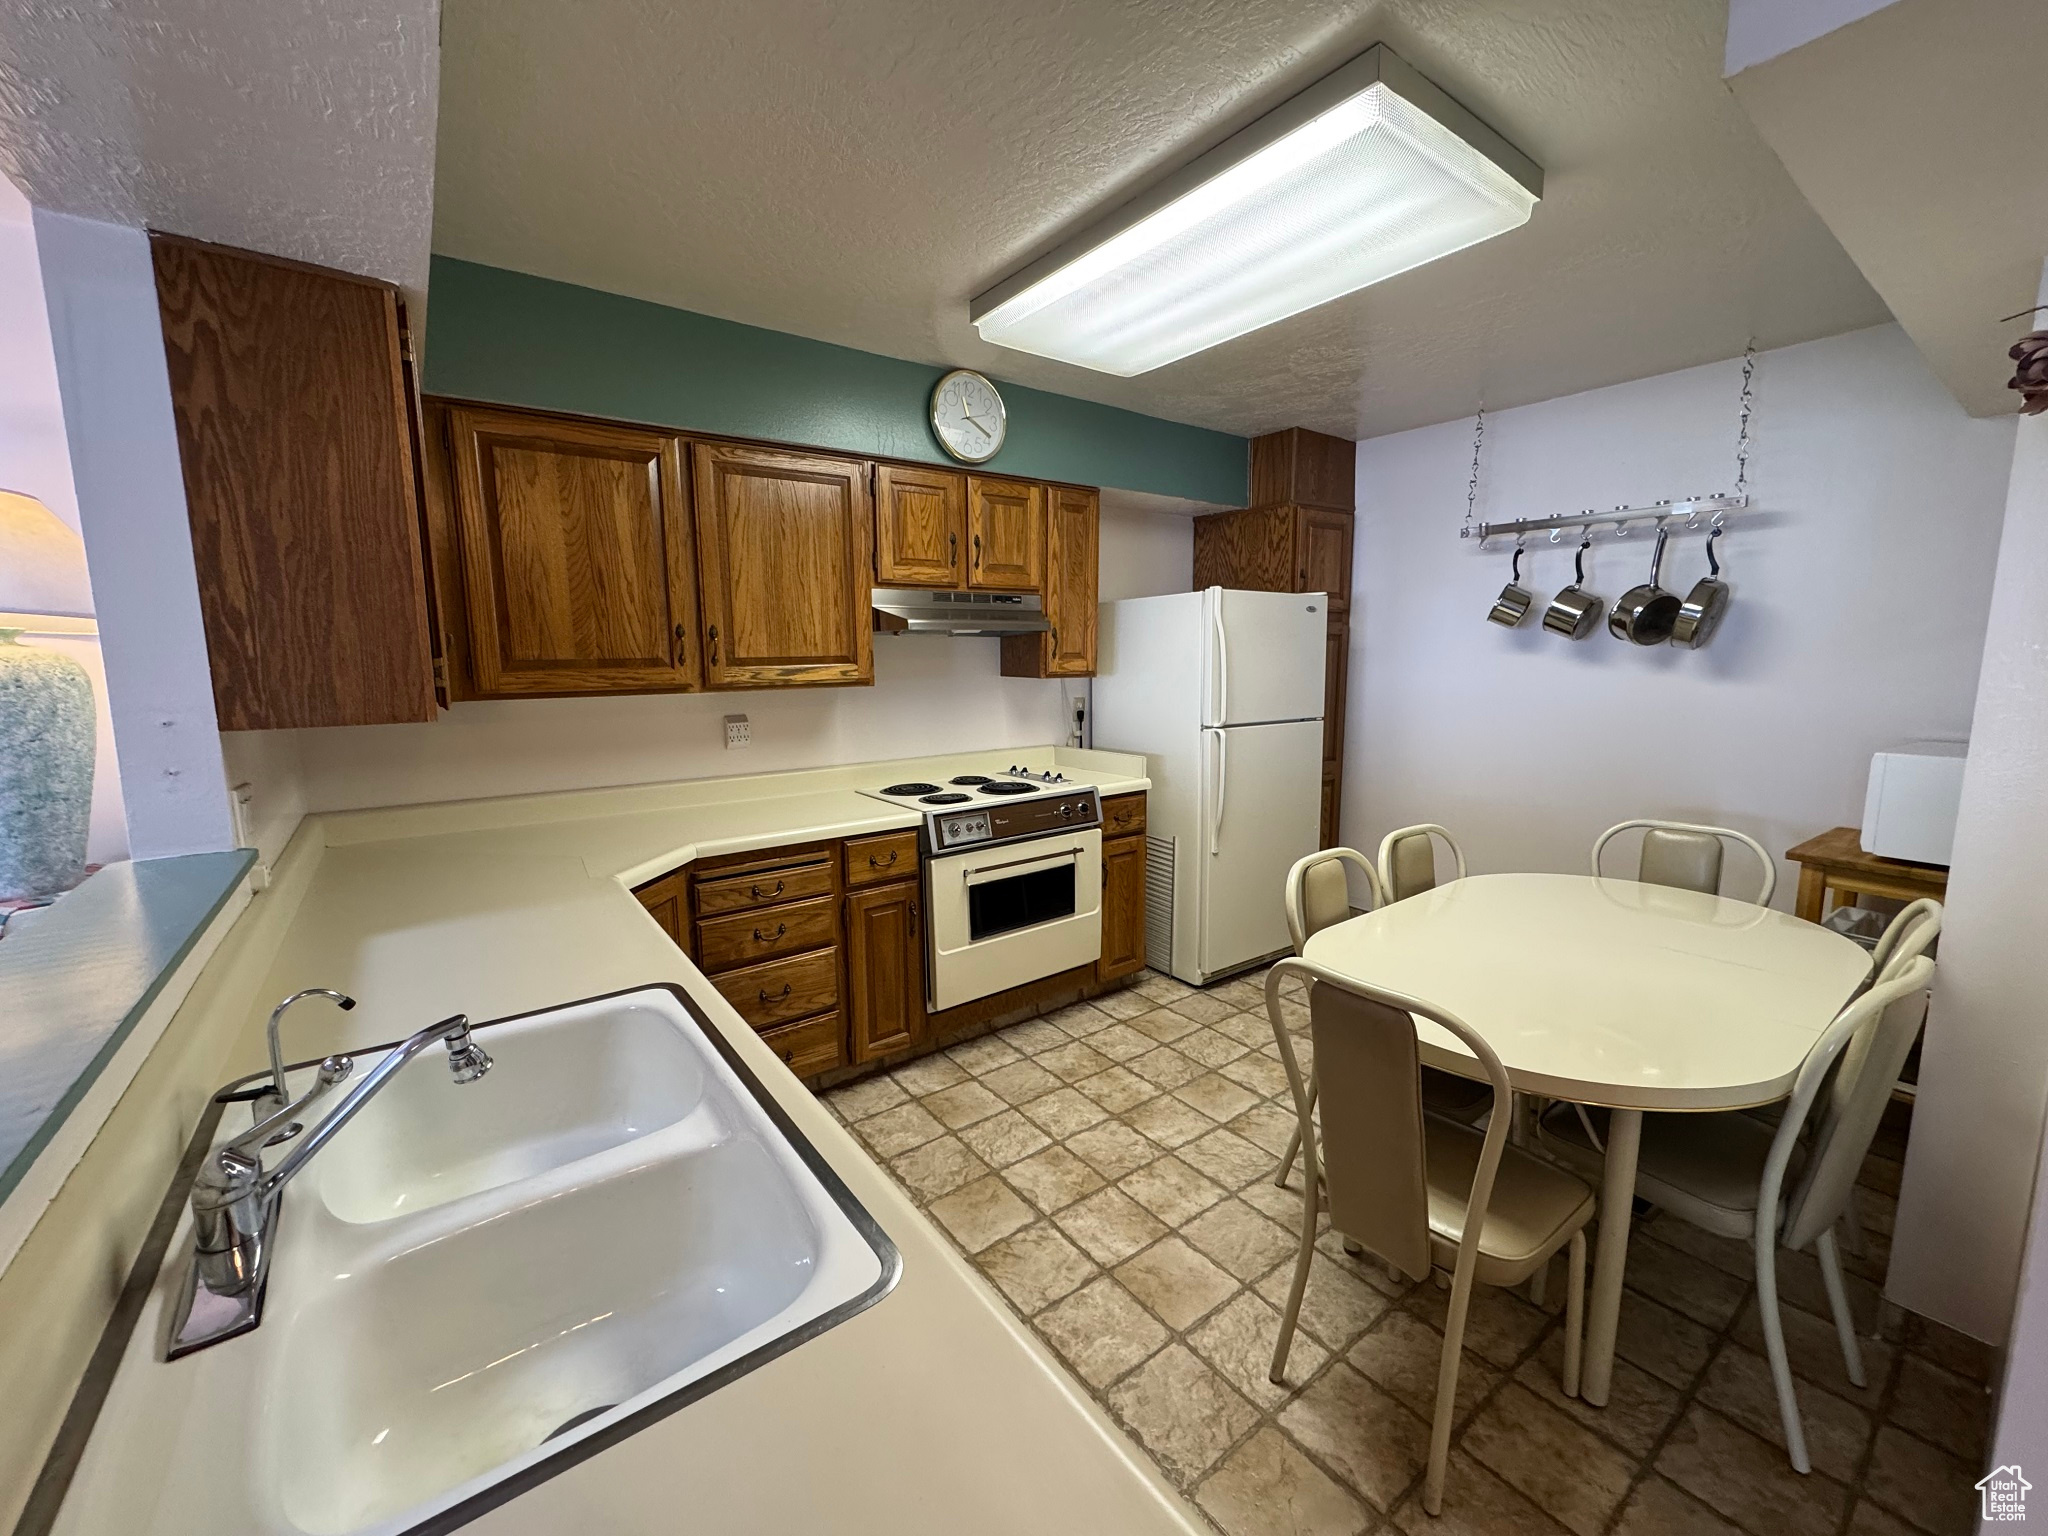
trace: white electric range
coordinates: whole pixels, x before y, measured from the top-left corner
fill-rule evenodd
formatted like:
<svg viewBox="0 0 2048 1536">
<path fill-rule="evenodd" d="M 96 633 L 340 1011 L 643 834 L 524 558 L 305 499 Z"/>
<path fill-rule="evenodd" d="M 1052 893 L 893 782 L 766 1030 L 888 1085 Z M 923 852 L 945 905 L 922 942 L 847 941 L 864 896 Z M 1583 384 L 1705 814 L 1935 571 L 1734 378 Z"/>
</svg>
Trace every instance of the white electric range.
<svg viewBox="0 0 2048 1536">
<path fill-rule="evenodd" d="M 1101 943 L 1100 797 L 1095 787 L 1050 770 L 1041 773 L 1014 766 L 1000 775 L 960 774 L 944 782 L 906 781 L 861 793 L 922 813 L 927 1002 L 932 1011 L 942 1010 L 1098 960 Z"/>
</svg>

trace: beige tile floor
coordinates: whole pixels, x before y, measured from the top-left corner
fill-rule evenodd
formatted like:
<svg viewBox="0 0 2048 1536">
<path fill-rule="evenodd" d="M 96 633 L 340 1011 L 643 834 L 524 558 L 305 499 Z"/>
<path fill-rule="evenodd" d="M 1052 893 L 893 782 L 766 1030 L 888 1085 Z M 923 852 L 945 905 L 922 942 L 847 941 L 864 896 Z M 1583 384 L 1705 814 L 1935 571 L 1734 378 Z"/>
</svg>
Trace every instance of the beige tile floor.
<svg viewBox="0 0 2048 1536">
<path fill-rule="evenodd" d="M 1816 1471 L 1802 1479 L 1786 1463 L 1756 1319 L 1748 1250 L 1657 1214 L 1634 1229 L 1611 1404 L 1598 1411 L 1559 1393 L 1561 1271 L 1545 1310 L 1500 1290 L 1475 1296 L 1445 1513 L 1432 1520 L 1418 1502 L 1445 1294 L 1392 1282 L 1378 1265 L 1348 1259 L 1332 1233 L 1321 1237 L 1284 1389 L 1265 1379 L 1299 1229 L 1301 1191 L 1270 1182 L 1293 1117 L 1258 985 L 1243 980 L 1200 991 L 1148 972 L 1134 988 L 984 1037 L 832 1092 L 826 1100 L 1157 1464 L 1229 1536 L 1426 1533 L 1604 1536 L 1941 1536 L 1970 1530 L 1987 1429 L 1989 1358 L 1979 1345 L 1910 1318 L 1899 1342 L 1866 1339 L 1867 1389 L 1848 1383 L 1811 1256 L 1788 1257 L 1786 1325 Z M 1853 1301 L 1865 1332 L 1874 1326 L 1898 1172 L 1896 1131 L 1873 1152 L 1862 1197 L 1868 1252 L 1848 1260 Z"/>
</svg>

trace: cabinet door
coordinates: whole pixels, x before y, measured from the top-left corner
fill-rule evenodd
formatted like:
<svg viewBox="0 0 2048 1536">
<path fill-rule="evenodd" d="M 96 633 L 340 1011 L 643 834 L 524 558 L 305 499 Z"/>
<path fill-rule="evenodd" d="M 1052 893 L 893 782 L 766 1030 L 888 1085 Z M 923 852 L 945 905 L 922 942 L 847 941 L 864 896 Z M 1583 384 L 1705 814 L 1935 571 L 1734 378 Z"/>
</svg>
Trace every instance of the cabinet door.
<svg viewBox="0 0 2048 1536">
<path fill-rule="evenodd" d="M 1353 514 L 1312 508 L 1298 509 L 1295 540 L 1297 565 L 1295 590 L 1307 592 L 1322 591 L 1329 595 L 1333 612 L 1348 612 L 1351 582 Z"/>
<path fill-rule="evenodd" d="M 686 911 L 687 872 L 680 870 L 635 889 L 634 893 L 644 908 L 674 943 L 688 952 L 687 935 L 689 926 Z"/>
<path fill-rule="evenodd" d="M 1321 798 L 1320 832 L 1321 846 L 1326 848 L 1340 846 L 1341 793 L 1341 764 L 1326 764 L 1323 770 Z"/>
<path fill-rule="evenodd" d="M 1102 903 L 1102 951 L 1097 967 L 1098 979 L 1108 980 L 1136 972 L 1145 966 L 1145 896 L 1146 846 L 1144 836 L 1130 836 L 1102 844 L 1103 878 Z"/>
<path fill-rule="evenodd" d="M 158 234 L 150 241 L 163 344 L 219 728 L 238 730 L 430 721 L 436 701 L 401 304 L 389 284 Z"/>
<path fill-rule="evenodd" d="M 1194 520 L 1193 559 L 1193 586 L 1196 591 L 1215 586 L 1239 590 L 1289 591 L 1302 589 L 1295 584 L 1293 510 L 1285 506 L 1262 506 L 1205 515 Z"/>
<path fill-rule="evenodd" d="M 455 498 L 464 572 L 469 662 L 477 694 L 504 696 L 690 689 L 697 686 L 693 567 L 679 440 L 658 431 L 464 406 L 447 413 L 455 471 Z"/>
<path fill-rule="evenodd" d="M 1051 487 L 1047 522 L 1046 611 L 1051 627 L 1047 633 L 1003 637 L 1000 668 L 1005 676 L 1058 677 L 1092 676 L 1096 668 L 1099 541 L 1098 527 L 1099 495 L 1091 488 Z"/>
<path fill-rule="evenodd" d="M 872 517 L 865 461 L 703 442 L 691 445 L 706 681 L 712 688 L 744 688 L 792 684 L 872 683 Z"/>
<path fill-rule="evenodd" d="M 966 480 L 961 474 L 885 463 L 877 468 L 875 483 L 875 569 L 877 585 L 957 589 L 964 586 Z"/>
<path fill-rule="evenodd" d="M 1341 764 L 1344 746 L 1349 640 L 1348 624 L 1333 617 L 1328 626 L 1326 651 L 1323 761 L 1326 767 Z"/>
<path fill-rule="evenodd" d="M 1035 483 L 972 477 L 967 480 L 969 553 L 968 586 L 982 589 L 1039 591 L 1043 588 L 1045 547 L 1045 486 Z"/>
<path fill-rule="evenodd" d="M 852 1061 L 861 1062 L 920 1043 L 925 1033 L 925 1001 L 920 886 L 912 882 L 854 892 L 846 898 L 846 952 Z"/>
</svg>

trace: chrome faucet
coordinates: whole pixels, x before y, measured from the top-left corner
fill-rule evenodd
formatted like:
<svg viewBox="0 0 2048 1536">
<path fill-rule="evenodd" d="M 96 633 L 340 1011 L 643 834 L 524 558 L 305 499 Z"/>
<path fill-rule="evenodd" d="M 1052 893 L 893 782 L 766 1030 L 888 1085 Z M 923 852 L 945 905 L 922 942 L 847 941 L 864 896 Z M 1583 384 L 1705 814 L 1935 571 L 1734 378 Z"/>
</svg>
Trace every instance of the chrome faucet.
<svg viewBox="0 0 2048 1536">
<path fill-rule="evenodd" d="M 188 1277 L 173 1317 L 166 1358 L 171 1359 L 257 1327 L 280 1195 L 284 1187 L 407 1063 L 437 1042 L 446 1044 L 449 1073 L 457 1084 L 474 1083 L 492 1069 L 493 1059 L 473 1040 L 466 1015 L 455 1015 L 422 1029 L 392 1049 L 270 1171 L 263 1168 L 262 1149 L 282 1138 L 276 1134 L 353 1072 L 354 1060 L 343 1054 L 322 1060 L 311 1088 L 296 1101 L 282 1104 L 239 1136 L 217 1148 L 203 1160 L 193 1185 L 194 1251 Z M 282 1088 L 281 1072 L 273 1081 Z"/>
<path fill-rule="evenodd" d="M 285 1106 L 285 1069 L 280 1039 L 280 1027 L 285 1013 L 296 1004 L 309 997 L 323 997 L 345 1012 L 351 1010 L 357 1005 L 354 998 L 330 988 L 317 987 L 303 989 L 288 996 L 274 1008 L 268 1019 L 266 1033 L 272 1078 L 269 1091 L 252 1102 L 253 1121 L 264 1121 Z M 265 1144 L 274 1145 L 289 1140 L 303 1129 L 301 1122 L 292 1121 L 274 1132 Z"/>
</svg>

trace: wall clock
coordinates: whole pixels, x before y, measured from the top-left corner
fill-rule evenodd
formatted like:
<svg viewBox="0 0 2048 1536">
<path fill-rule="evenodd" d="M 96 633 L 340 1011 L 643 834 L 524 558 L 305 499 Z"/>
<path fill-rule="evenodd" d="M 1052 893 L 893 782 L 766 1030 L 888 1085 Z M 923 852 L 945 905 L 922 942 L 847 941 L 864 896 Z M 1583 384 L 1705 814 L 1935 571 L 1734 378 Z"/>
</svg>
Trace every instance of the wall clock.
<svg viewBox="0 0 2048 1536">
<path fill-rule="evenodd" d="M 999 393 L 986 377 L 970 370 L 956 369 L 939 378 L 931 395 L 930 418 L 935 436 L 950 455 L 961 462 L 980 464 L 992 458 L 1003 445 L 1007 428 L 1005 407 Z"/>
</svg>

